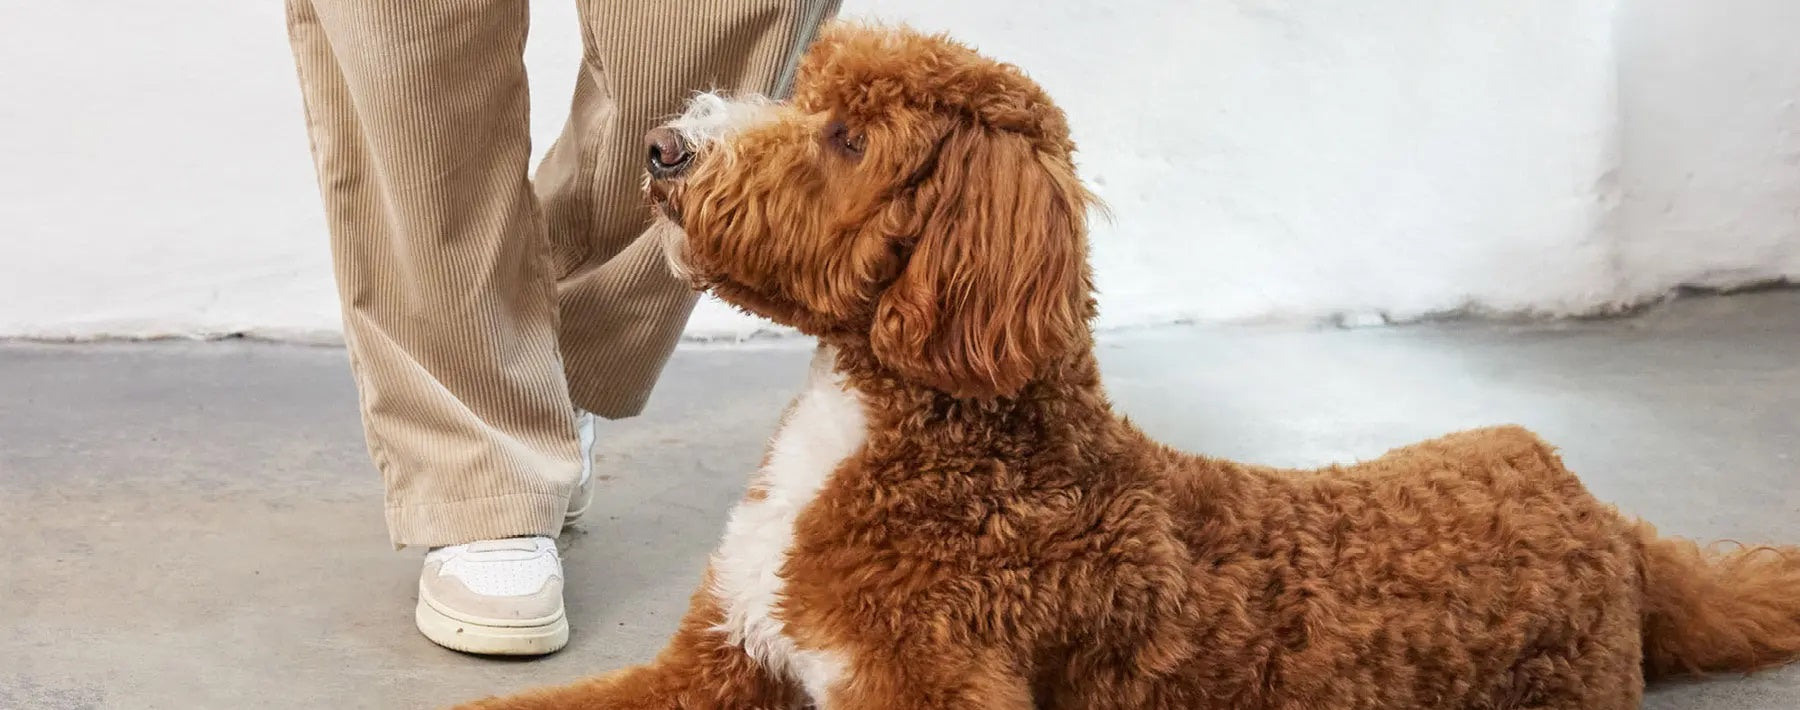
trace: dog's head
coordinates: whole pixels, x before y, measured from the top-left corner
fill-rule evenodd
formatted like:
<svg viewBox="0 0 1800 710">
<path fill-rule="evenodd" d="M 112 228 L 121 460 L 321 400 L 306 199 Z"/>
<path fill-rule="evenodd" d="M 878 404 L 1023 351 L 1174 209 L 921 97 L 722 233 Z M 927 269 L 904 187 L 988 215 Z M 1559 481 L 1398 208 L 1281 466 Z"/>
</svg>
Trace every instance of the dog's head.
<svg viewBox="0 0 1800 710">
<path fill-rule="evenodd" d="M 697 96 L 684 116 L 649 134 L 649 194 L 662 216 L 682 229 L 669 230 L 671 257 L 698 284 L 740 308 L 809 333 L 866 345 L 877 361 L 903 378 L 965 398 L 1012 395 L 1056 359 L 1086 345 L 1093 308 L 1086 254 L 1086 212 L 1093 199 L 1076 177 L 1066 119 L 1041 88 L 1014 67 L 992 61 L 944 37 L 840 24 L 827 28 L 802 61 L 790 104 Z"/>
</svg>

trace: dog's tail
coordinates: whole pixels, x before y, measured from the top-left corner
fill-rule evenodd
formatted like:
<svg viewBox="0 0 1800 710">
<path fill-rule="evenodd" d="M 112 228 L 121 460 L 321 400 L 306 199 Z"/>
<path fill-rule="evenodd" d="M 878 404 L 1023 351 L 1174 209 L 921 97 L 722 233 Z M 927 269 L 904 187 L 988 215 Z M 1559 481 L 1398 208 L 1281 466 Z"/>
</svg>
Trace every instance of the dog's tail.
<svg viewBox="0 0 1800 710">
<path fill-rule="evenodd" d="M 1688 540 L 1658 537 L 1653 527 L 1639 522 L 1637 528 L 1644 566 L 1643 646 L 1645 675 L 1649 678 L 1716 672 L 1749 672 L 1800 660 L 1800 546 L 1704 548 Z"/>
</svg>

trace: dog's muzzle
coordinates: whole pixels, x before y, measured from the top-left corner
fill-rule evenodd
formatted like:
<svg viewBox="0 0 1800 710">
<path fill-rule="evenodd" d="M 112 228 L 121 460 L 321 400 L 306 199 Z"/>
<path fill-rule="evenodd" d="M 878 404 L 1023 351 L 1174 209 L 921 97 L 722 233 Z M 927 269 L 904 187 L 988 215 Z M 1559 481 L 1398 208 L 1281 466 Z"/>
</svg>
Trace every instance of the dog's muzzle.
<svg viewBox="0 0 1800 710">
<path fill-rule="evenodd" d="M 655 179 L 672 179 L 681 176 L 692 164 L 694 155 L 689 145 L 678 131 L 669 127 L 658 127 L 650 131 L 646 136 L 648 173 Z"/>
</svg>

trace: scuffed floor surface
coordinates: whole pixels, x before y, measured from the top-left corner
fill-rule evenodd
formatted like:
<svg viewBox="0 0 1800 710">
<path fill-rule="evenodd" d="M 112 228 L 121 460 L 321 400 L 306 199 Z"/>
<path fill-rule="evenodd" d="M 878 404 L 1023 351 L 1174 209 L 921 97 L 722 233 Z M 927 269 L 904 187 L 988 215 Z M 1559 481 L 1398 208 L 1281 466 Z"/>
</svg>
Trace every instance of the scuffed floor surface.
<svg viewBox="0 0 1800 710">
<path fill-rule="evenodd" d="M 0 347 L 0 708 L 427 708 L 487 693 L 571 679 L 649 657 L 675 624 L 712 544 L 788 394 L 801 380 L 808 353 L 796 346 L 680 350 L 648 414 L 604 429 L 604 485 L 585 523 L 565 535 L 574 638 L 564 653 L 532 663 L 469 658 L 432 646 L 411 627 L 419 551 L 392 552 L 385 543 L 377 478 L 365 460 L 351 383 L 340 350 L 240 343 Z M 1458 428 L 1501 422 L 1525 423 L 1553 440 L 1598 494 L 1678 535 L 1800 542 L 1800 291 L 1685 300 L 1629 320 L 1521 326 L 1455 324 L 1345 331 L 1177 328 L 1107 335 L 1102 353 L 1118 408 L 1165 441 L 1193 450 L 1287 466 L 1372 457 L 1391 447 Z M 1656 689 L 1644 707 L 1660 710 L 1790 710 L 1800 706 L 1800 668 Z"/>
</svg>

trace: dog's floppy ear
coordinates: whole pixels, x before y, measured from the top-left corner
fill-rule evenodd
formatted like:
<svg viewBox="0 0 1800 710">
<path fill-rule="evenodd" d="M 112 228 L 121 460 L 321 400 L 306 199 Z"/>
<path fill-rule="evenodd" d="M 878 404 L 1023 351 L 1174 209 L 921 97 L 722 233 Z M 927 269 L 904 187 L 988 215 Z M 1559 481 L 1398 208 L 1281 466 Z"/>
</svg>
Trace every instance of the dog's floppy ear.
<svg viewBox="0 0 1800 710">
<path fill-rule="evenodd" d="M 915 223 L 922 225 L 903 272 L 879 299 L 870 337 L 876 359 L 901 375 L 964 399 L 1012 396 L 1054 358 L 1085 342 L 1091 285 L 1086 259 L 1085 224 L 1089 197 L 1067 160 L 1046 155 L 1021 134 L 966 124 L 955 128 L 940 144 L 934 167 L 917 189 Z"/>
</svg>

